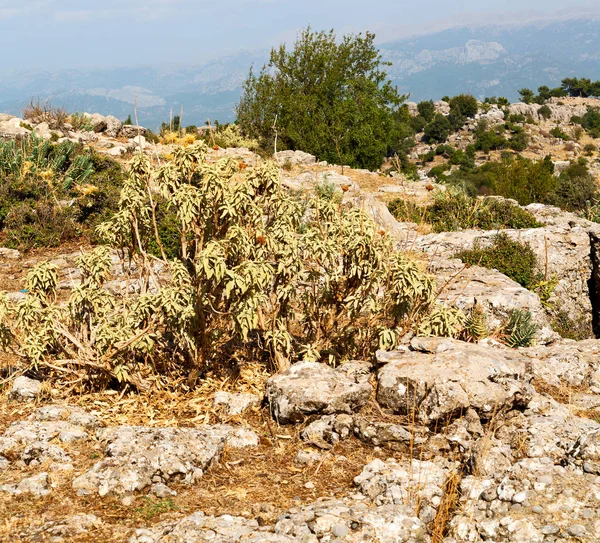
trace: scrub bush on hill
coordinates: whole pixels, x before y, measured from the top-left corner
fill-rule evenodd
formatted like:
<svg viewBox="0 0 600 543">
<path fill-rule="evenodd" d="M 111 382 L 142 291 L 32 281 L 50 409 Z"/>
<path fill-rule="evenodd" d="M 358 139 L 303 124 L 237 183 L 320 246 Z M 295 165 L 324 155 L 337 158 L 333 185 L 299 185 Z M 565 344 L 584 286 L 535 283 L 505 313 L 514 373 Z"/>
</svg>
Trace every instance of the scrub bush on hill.
<svg viewBox="0 0 600 543">
<path fill-rule="evenodd" d="M 4 299 L 0 306 L 0 339 L 42 372 L 48 363 L 80 376 L 82 385 L 101 386 L 119 382 L 142 388 L 157 371 L 186 376 L 190 384 L 214 366 L 257 360 L 281 369 L 299 358 L 334 363 L 347 359 L 371 357 L 377 348 L 392 349 L 407 331 L 419 329 L 423 333 L 458 334 L 463 315 L 457 310 L 436 304 L 434 280 L 415 262 L 393 250 L 393 240 L 359 209 L 343 207 L 336 199 L 311 198 L 307 203 L 281 187 L 278 167 L 270 162 L 240 171 L 237 161 L 223 159 L 214 164 L 205 161 L 207 146 L 202 142 L 174 149 L 172 161 L 155 167 L 146 155 L 136 155 L 123 185 L 116 214 L 98 227 L 98 233 L 110 247 L 119 248 L 133 264 L 131 280 L 136 282 L 137 291 L 117 296 L 102 287 L 110 275 L 111 261 L 108 246 L 102 246 L 78 259 L 83 279 L 66 304 L 57 304 L 54 297 L 58 278 L 52 264 L 41 264 L 28 273 L 25 299 L 16 304 Z M 171 235 L 179 240 L 175 258 L 166 250 L 157 221 L 157 201 L 169 201 Z M 60 357 L 60 367 L 52 362 Z"/>
<path fill-rule="evenodd" d="M 529 212 L 507 201 L 494 198 L 473 198 L 460 191 L 450 189 L 436 194 L 434 201 L 430 206 L 417 206 L 401 199 L 392 201 L 388 206 L 392 214 L 400 221 L 424 222 L 432 226 L 434 232 L 454 231 L 464 229 L 478 229 L 489 230 L 505 228 L 521 229 L 526 228 L 533 228 L 541 226 Z"/>
<path fill-rule="evenodd" d="M 55 144 L 37 137 L 33 134 L 21 140 L 0 141 L 0 230 L 4 245 L 21 249 L 36 247 L 56 246 L 63 242 L 83 236 L 93 239 L 95 225 L 105 219 L 115 209 L 122 175 L 120 166 L 115 162 L 70 142 Z"/>
</svg>

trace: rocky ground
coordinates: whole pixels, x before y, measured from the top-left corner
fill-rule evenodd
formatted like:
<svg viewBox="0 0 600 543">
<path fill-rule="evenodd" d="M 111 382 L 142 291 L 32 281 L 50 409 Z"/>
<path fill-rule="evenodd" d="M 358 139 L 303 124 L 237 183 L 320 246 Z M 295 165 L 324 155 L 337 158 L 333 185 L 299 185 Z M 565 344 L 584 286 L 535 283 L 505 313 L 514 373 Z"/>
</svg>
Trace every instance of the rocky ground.
<svg viewBox="0 0 600 543">
<path fill-rule="evenodd" d="M 467 309 L 478 301 L 494 325 L 515 308 L 530 310 L 539 328 L 536 347 L 511 349 L 492 338 L 474 344 L 451 339 L 408 337 L 395 352 L 379 352 L 373 361 L 351 361 L 336 368 L 309 362 L 297 363 L 284 373 L 269 376 L 264 368 L 250 364 L 239 374 L 207 378 L 196 389 L 173 392 L 158 379 L 152 391 L 129 394 L 127 389 L 79 395 L 60 386 L 15 373 L 11 356 L 3 354 L 0 365 L 5 377 L 0 386 L 0 541 L 129 542 L 133 543 L 336 542 L 599 542 L 600 536 L 600 340 L 566 341 L 551 329 L 548 313 L 540 298 L 497 271 L 465 266 L 452 255 L 478 238 L 485 244 L 495 233 L 470 230 L 429 234 L 416 224 L 396 222 L 384 204 L 391 196 L 426 201 L 436 186 L 423 171 L 419 182 L 320 163 L 304 152 L 278 154 L 284 186 L 302 192 L 325 182 L 344 189 L 343 203 L 364 208 L 396 241 L 398 247 L 425 261 L 440 285 L 439 298 Z M 510 237 L 528 241 L 548 272 L 559 279 L 550 303 L 558 304 L 593 337 L 600 318 L 599 225 L 552 207 L 535 204 L 527 208 L 544 227 L 506 231 Z M 169 153 L 170 146 L 146 144 L 143 128 L 122 126 L 116 119 L 91 115 L 93 131 L 53 134 L 49 127 L 22 127 L 22 119 L 0 117 L 0 136 L 10 137 L 34 130 L 44 137 L 76 139 L 123 160 L 139 146 L 149 153 Z M 19 300 L 25 272 L 40 260 L 51 259 L 59 268 L 61 296 L 66 296 L 79 279 L 75 264 L 79 246 L 27 253 L 0 248 L 0 288 Z M 131 286 L 117 255 L 113 254 L 113 277 L 106 287 L 118 291 Z M 228 154 L 250 163 L 260 157 L 245 149 L 211 150 L 210 160 Z M 553 107 L 554 122 L 569 114 L 558 104 Z"/>
</svg>

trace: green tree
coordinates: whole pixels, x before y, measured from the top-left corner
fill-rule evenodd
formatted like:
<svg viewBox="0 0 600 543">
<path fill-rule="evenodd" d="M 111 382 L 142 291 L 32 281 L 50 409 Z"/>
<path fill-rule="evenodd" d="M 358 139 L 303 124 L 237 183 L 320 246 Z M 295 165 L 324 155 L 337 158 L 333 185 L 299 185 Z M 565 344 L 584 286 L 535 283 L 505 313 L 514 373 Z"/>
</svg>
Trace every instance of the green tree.
<svg viewBox="0 0 600 543">
<path fill-rule="evenodd" d="M 535 95 L 533 91 L 527 88 L 523 88 L 518 91 L 518 92 L 521 97 L 522 102 L 529 104 L 533 103 L 535 99 Z"/>
<path fill-rule="evenodd" d="M 258 75 L 251 70 L 243 88 L 243 93 L 236 110 L 239 126 L 245 135 L 258 139 L 264 148 L 273 149 L 276 141 L 278 149 L 299 149 L 314 154 L 323 160 L 374 169 L 379 167 L 392 145 L 397 123 L 396 112 L 407 97 L 399 95 L 387 77 L 381 56 L 374 44 L 375 35 L 371 33 L 344 36 L 339 42 L 334 32 L 314 32 L 309 28 L 301 32 L 291 52 L 284 45 L 272 50 L 269 64 L 264 66 Z"/>
<path fill-rule="evenodd" d="M 435 114 L 435 106 L 432 100 L 424 101 L 420 102 L 417 106 L 419 114 L 428 122 L 432 121 Z"/>
<path fill-rule="evenodd" d="M 450 133 L 452 126 L 447 117 L 439 113 L 437 113 L 431 122 L 424 127 L 424 134 L 427 141 L 441 143 L 446 141 Z"/>
</svg>

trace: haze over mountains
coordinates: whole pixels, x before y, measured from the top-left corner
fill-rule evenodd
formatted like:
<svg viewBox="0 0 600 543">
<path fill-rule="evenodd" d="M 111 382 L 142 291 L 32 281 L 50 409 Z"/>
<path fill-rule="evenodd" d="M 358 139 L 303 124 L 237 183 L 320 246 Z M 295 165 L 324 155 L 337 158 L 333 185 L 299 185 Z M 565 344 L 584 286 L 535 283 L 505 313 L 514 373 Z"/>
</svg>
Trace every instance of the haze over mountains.
<svg viewBox="0 0 600 543">
<path fill-rule="evenodd" d="M 395 84 L 415 101 L 468 92 L 481 99 L 487 96 L 505 96 L 512 100 L 518 99 L 518 89 L 525 87 L 536 88 L 541 85 L 557 86 L 564 77 L 600 78 L 600 18 L 575 18 L 561 21 L 541 21 L 518 25 L 492 26 L 461 26 L 418 37 L 380 44 L 383 57 L 393 63 L 388 72 Z M 0 111 L 17 113 L 34 97 L 51 100 L 54 106 L 63 106 L 72 111 L 95 111 L 124 118 L 133 113 L 133 102 L 137 99 L 139 123 L 154 128 L 184 107 L 184 124 L 203 125 L 207 119 L 225 122 L 234 120 L 234 107 L 239 98 L 242 84 L 252 64 L 257 69 L 268 60 L 268 50 L 243 52 L 197 66 L 175 67 L 139 67 L 107 69 L 67 70 L 59 72 L 21 71 L 0 77 Z"/>
</svg>

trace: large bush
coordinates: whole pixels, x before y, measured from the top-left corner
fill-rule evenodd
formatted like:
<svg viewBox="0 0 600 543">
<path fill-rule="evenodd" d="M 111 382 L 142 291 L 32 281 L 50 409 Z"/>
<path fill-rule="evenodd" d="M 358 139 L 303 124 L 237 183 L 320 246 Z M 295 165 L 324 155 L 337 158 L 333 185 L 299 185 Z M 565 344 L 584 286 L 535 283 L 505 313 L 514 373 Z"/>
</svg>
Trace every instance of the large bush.
<svg viewBox="0 0 600 543">
<path fill-rule="evenodd" d="M 183 371 L 191 381 L 216 364 L 261 360 L 282 369 L 299 358 L 333 362 L 372 355 L 377 348 L 392 348 L 406 331 L 418 328 L 422 334 L 457 333 L 462 319 L 460 312 L 436 305 L 434 281 L 414 262 L 392 249 L 392 239 L 357 208 L 346 209 L 334 199 L 309 198 L 308 202 L 284 191 L 280 184 L 278 167 L 270 163 L 239 171 L 237 162 L 225 158 L 213 165 L 205 162 L 206 145 L 200 143 L 173 151 L 173 160 L 155 169 L 145 155 L 136 155 L 122 190 L 118 212 L 97 230 L 112 247 L 120 249 L 130 264 L 128 290 L 118 297 L 102 287 L 109 276 L 111 259 L 108 247 L 101 247 L 79 259 L 83 279 L 66 304 L 55 304 L 56 270 L 46 263 L 28 273 L 26 299 L 15 306 L 6 301 L 0 305 L 3 338 L 39 368 L 58 357 L 61 365 L 49 364 L 80 375 L 82 382 L 105 383 L 115 379 L 141 386 L 148 374 L 168 368 L 175 375 Z M 175 215 L 170 231 L 180 239 L 177 258 L 168 258 L 156 216 L 156 202 L 161 198 L 168 200 Z"/>
<path fill-rule="evenodd" d="M 472 196 L 479 194 L 487 195 L 493 194 L 516 200 L 521 205 L 528 205 L 535 202 L 544 203 L 551 203 L 554 199 L 559 180 L 553 174 L 553 164 L 551 160 L 534 161 L 519 156 L 506 158 L 501 162 L 489 162 L 471 171 L 457 171 L 446 178 L 446 183 L 460 188 Z"/>
<path fill-rule="evenodd" d="M 302 32 L 291 51 L 284 45 L 271 51 L 270 62 L 256 75 L 251 71 L 244 85 L 242 98 L 236 109 L 239 126 L 244 134 L 258 140 L 265 149 L 273 150 L 277 141 L 277 149 L 298 149 L 311 153 L 328 162 L 377 169 L 397 140 L 397 119 L 394 114 L 404 99 L 391 84 L 386 74 L 381 56 L 375 47 L 373 34 L 346 35 L 338 41 L 334 32 L 314 32 L 309 28 Z"/>
</svg>

